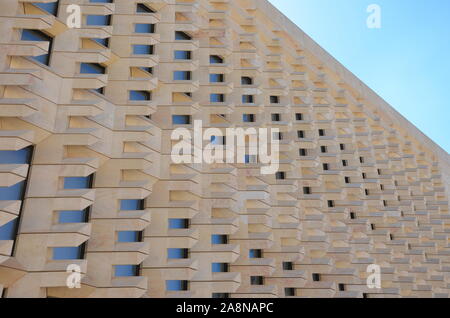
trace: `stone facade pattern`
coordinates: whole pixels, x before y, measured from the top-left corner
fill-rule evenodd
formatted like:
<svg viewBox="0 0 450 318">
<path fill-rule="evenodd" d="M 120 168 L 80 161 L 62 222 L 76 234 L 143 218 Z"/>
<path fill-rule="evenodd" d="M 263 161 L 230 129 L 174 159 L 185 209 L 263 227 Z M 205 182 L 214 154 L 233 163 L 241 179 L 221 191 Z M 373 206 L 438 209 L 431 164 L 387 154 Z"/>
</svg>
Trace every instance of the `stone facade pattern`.
<svg viewBox="0 0 450 318">
<path fill-rule="evenodd" d="M 0 226 L 19 218 L 17 238 L 0 242 L 0 293 L 5 297 L 211 297 L 214 292 L 234 297 L 449 297 L 450 281 L 449 155 L 403 118 L 265 0 L 116 0 L 112 3 L 91 3 L 87 0 L 60 0 L 57 17 L 33 5 L 51 0 L 1 0 L 0 5 L 0 150 L 19 150 L 34 145 L 31 164 L 0 164 L 0 187 L 9 187 L 26 179 L 27 186 L 23 200 L 0 200 Z M 283 134 L 280 171 L 286 172 L 285 180 L 277 180 L 274 175 L 261 175 L 259 164 L 174 165 L 171 160 L 172 115 L 190 115 L 193 120 L 202 120 L 205 127 L 278 127 Z M 40 64 L 31 57 L 48 53 L 48 42 L 21 40 L 22 29 L 39 30 L 53 38 L 49 66 Z M 52 260 L 52 248 L 75 246 L 87 243 L 83 260 Z M 87 223 L 58 224 L 57 212 L 88 209 L 91 213 Z M 95 175 L 91 189 L 63 189 L 64 178 Z M 66 288 L 67 265 L 77 264 L 82 271 L 81 289 Z M 368 265 L 381 265 L 382 289 L 369 289 L 366 284 Z M 68 28 L 66 8 L 72 3 L 82 7 L 82 28 Z M 114 277 L 113 265 L 140 264 L 139 276 Z M 118 243 L 117 231 L 143 231 L 142 242 Z M 80 74 L 80 63 L 97 63 L 107 68 L 106 74 Z M 120 203 L 124 199 L 144 199 L 144 210 L 121 211 Z M 87 15 L 112 15 L 109 26 L 86 25 Z M 167 248 L 189 248 L 188 259 L 168 259 Z M 166 280 L 189 281 L 188 290 L 166 291 Z M 190 219 L 189 229 L 168 229 L 168 219 Z M 151 100 L 129 100 L 129 90 L 152 91 Z M 133 44 L 154 45 L 153 54 L 137 55 L 132 52 Z M 134 23 L 155 24 L 154 34 L 135 33 Z M 211 263 L 229 263 L 228 273 L 211 273 Z M 191 71 L 191 80 L 182 81 L 172 79 L 175 70 Z M 174 50 L 192 51 L 191 60 L 174 60 Z M 212 234 L 228 235 L 228 244 L 211 244 Z M 210 83 L 209 73 L 224 74 L 224 83 Z M 137 2 L 151 7 L 154 13 L 136 13 Z M 226 95 L 225 101 L 213 104 L 208 97 L 213 93 Z M 264 276 L 264 285 L 251 285 L 250 276 Z M 191 40 L 175 40 L 176 30 L 191 35 Z M 242 123 L 243 114 L 255 114 L 255 123 Z M 250 249 L 261 249 L 263 258 L 249 258 Z M 210 55 L 222 56 L 224 63 L 210 64 Z M 93 39 L 110 38 L 108 47 L 96 43 Z M 242 76 L 254 78 L 252 85 L 241 85 Z M 242 103 L 242 95 L 254 95 L 253 103 Z M 294 268 L 284 271 L 282 262 L 291 262 Z M 139 68 L 153 68 L 153 74 L 142 72 Z M 271 121 L 274 113 L 281 115 L 281 121 Z M 294 296 L 286 295 L 285 288 L 294 289 Z M 271 96 L 279 96 L 279 103 L 271 103 Z M 307 149 L 307 156 L 300 156 L 298 149 Z M 103 94 L 94 90 L 104 88 Z"/>
</svg>

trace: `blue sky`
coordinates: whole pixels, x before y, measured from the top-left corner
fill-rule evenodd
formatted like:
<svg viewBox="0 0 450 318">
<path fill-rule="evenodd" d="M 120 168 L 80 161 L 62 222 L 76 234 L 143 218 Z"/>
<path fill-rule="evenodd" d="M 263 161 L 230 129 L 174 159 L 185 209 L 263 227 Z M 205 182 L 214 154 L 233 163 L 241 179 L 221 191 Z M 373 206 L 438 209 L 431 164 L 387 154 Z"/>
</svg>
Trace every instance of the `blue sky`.
<svg viewBox="0 0 450 318">
<path fill-rule="evenodd" d="M 410 121 L 448 152 L 450 152 L 450 101 L 447 95 L 450 91 L 450 0 L 277 0 L 268 0 L 293 21 L 326 50 L 382 97 Z M 378 4 L 381 9 L 381 29 L 368 29 L 366 22 L 368 17 L 367 8 L 370 4 Z"/>
</svg>

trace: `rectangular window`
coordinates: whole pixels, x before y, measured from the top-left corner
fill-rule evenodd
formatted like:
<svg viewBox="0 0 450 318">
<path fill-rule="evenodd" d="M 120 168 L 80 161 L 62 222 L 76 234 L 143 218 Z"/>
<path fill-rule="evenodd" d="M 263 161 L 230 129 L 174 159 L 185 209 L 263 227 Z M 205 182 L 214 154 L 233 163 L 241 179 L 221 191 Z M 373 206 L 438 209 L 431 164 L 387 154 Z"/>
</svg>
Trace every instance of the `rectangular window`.
<svg viewBox="0 0 450 318">
<path fill-rule="evenodd" d="M 144 200 L 142 199 L 124 199 L 120 200 L 120 210 L 123 211 L 131 211 L 144 210 Z"/>
<path fill-rule="evenodd" d="M 229 264 L 227 263 L 212 263 L 212 271 L 213 273 L 224 272 L 229 272 Z"/>
<path fill-rule="evenodd" d="M 325 136 L 325 130 L 323 129 L 319 129 L 319 136 Z"/>
<path fill-rule="evenodd" d="M 292 262 L 283 262 L 283 270 L 288 271 L 290 271 L 294 269 L 293 264 Z"/>
<path fill-rule="evenodd" d="M 297 130 L 297 135 L 299 139 L 303 139 L 305 136 L 305 132 L 301 130 L 299 130 L 298 132 Z"/>
<path fill-rule="evenodd" d="M 140 265 L 115 265 L 114 268 L 115 277 L 132 277 L 139 276 L 140 274 Z"/>
<path fill-rule="evenodd" d="M 180 31 L 176 31 L 175 34 L 175 40 L 184 40 L 182 41 L 192 40 L 192 37 L 188 34 L 184 32 Z"/>
<path fill-rule="evenodd" d="M 321 153 L 327 153 L 327 148 L 328 147 L 324 146 L 319 147 L 321 148 Z"/>
<path fill-rule="evenodd" d="M 80 74 L 105 74 L 106 70 L 106 68 L 101 65 L 97 63 L 81 63 L 80 66 Z"/>
<path fill-rule="evenodd" d="M 52 15 L 57 16 L 59 4 L 59 1 L 55 1 L 55 2 L 44 3 L 40 3 L 36 2 L 32 4 L 37 7 L 51 14 Z"/>
<path fill-rule="evenodd" d="M 220 56 L 216 55 L 210 55 L 210 64 L 222 64 L 224 63 L 224 59 Z"/>
<path fill-rule="evenodd" d="M 188 281 L 184 280 L 166 280 L 166 290 L 169 291 L 188 291 L 189 289 L 189 285 Z"/>
<path fill-rule="evenodd" d="M 55 260 L 68 260 L 83 259 L 84 256 L 85 244 L 83 244 L 77 247 L 54 247 L 53 250 L 53 255 L 52 259 Z"/>
<path fill-rule="evenodd" d="M 135 24 L 135 33 L 154 33 L 155 31 L 155 25 L 153 24 Z"/>
<path fill-rule="evenodd" d="M 304 148 L 300 149 L 299 150 L 299 155 L 302 157 L 307 156 L 307 149 L 302 149 Z"/>
<path fill-rule="evenodd" d="M 335 206 L 335 204 L 333 200 L 328 200 L 328 202 L 327 203 L 329 208 L 334 208 Z"/>
<path fill-rule="evenodd" d="M 286 173 L 284 172 L 277 172 L 276 175 L 275 174 L 277 180 L 285 180 L 286 178 Z"/>
<path fill-rule="evenodd" d="M 224 74 L 210 74 L 210 82 L 213 83 L 223 83 L 224 81 Z"/>
<path fill-rule="evenodd" d="M 189 227 L 189 219 L 169 219 L 169 229 L 188 229 Z"/>
<path fill-rule="evenodd" d="M 350 184 L 351 182 L 350 181 L 350 177 L 345 177 L 345 182 L 346 184 Z"/>
<path fill-rule="evenodd" d="M 177 50 L 175 51 L 174 52 L 174 59 L 177 60 L 191 60 L 191 51 L 183 51 Z"/>
<path fill-rule="evenodd" d="M 154 52 L 154 46 L 152 45 L 134 44 L 133 47 L 133 54 L 138 55 L 152 55 Z"/>
<path fill-rule="evenodd" d="M 296 289 L 294 288 L 285 288 L 285 296 L 288 297 L 294 297 L 296 294 Z"/>
<path fill-rule="evenodd" d="M 251 123 L 255 122 L 255 115 L 253 114 L 243 114 L 243 122 L 246 122 Z"/>
<path fill-rule="evenodd" d="M 49 66 L 51 53 L 53 44 L 53 38 L 38 30 L 23 29 L 22 31 L 21 40 L 24 41 L 34 41 L 49 42 L 48 53 L 42 55 L 36 56 L 32 56 L 31 58 L 36 61 L 45 65 Z"/>
<path fill-rule="evenodd" d="M 187 115 L 173 115 L 172 118 L 172 124 L 175 125 L 190 125 L 191 123 L 191 116 Z"/>
<path fill-rule="evenodd" d="M 15 239 L 17 231 L 18 219 L 17 217 L 9 222 L 0 226 L 0 241 L 16 240 Z"/>
<path fill-rule="evenodd" d="M 328 171 L 329 169 L 329 164 L 327 163 L 323 163 L 323 169 L 324 171 Z"/>
<path fill-rule="evenodd" d="M 151 92 L 147 91 L 141 91 L 131 90 L 133 91 L 129 91 L 129 100 L 132 101 L 150 101 L 151 99 Z"/>
<path fill-rule="evenodd" d="M 250 249 L 249 252 L 249 258 L 263 258 L 263 253 L 261 249 Z"/>
<path fill-rule="evenodd" d="M 312 275 L 313 281 L 317 282 L 321 280 L 320 274 L 316 273 L 313 273 Z"/>
<path fill-rule="evenodd" d="M 342 160 L 342 165 L 345 167 L 349 166 L 348 165 L 348 161 L 346 160 Z"/>
<path fill-rule="evenodd" d="M 250 280 L 251 285 L 264 285 L 264 277 L 262 276 L 252 276 L 251 275 Z"/>
<path fill-rule="evenodd" d="M 250 77 L 241 77 L 241 84 L 244 85 L 253 85 L 253 79 Z"/>
<path fill-rule="evenodd" d="M 64 180 L 64 189 L 87 189 L 92 188 L 93 179 L 93 175 L 89 175 L 91 176 L 83 177 L 65 177 Z"/>
<path fill-rule="evenodd" d="M 88 15 L 86 19 L 86 24 L 92 26 L 109 26 L 111 23 L 111 15 Z"/>
<path fill-rule="evenodd" d="M 304 187 L 303 189 L 303 193 L 306 195 L 310 195 L 311 193 L 311 187 Z"/>
<path fill-rule="evenodd" d="M 228 244 L 228 236 L 226 235 L 211 235 L 211 243 L 214 244 Z"/>
<path fill-rule="evenodd" d="M 272 113 L 271 118 L 273 122 L 277 122 L 281 121 L 281 115 L 277 113 L 275 114 L 273 114 Z"/>
<path fill-rule="evenodd" d="M 254 103 L 254 96 L 252 95 L 242 95 L 242 103 Z"/>
<path fill-rule="evenodd" d="M 93 38 L 90 40 L 92 40 L 103 46 L 107 48 L 109 47 L 109 38 L 102 38 L 104 39 L 98 38 Z"/>
<path fill-rule="evenodd" d="M 134 242 L 141 242 L 142 240 L 142 232 L 138 231 L 120 231 L 116 234 L 118 234 L 118 242 L 127 242 L 125 243 Z"/>
<path fill-rule="evenodd" d="M 58 216 L 58 221 L 60 224 L 73 223 L 87 223 L 89 219 L 89 208 L 88 208 L 84 210 L 64 211 L 59 211 Z"/>
<path fill-rule="evenodd" d="M 298 121 L 302 121 L 303 119 L 303 114 L 301 113 L 296 113 L 296 120 Z"/>
<path fill-rule="evenodd" d="M 189 257 L 189 250 L 184 248 L 168 248 L 167 251 L 168 259 L 188 259 Z"/>
<path fill-rule="evenodd" d="M 210 102 L 214 103 L 218 103 L 225 102 L 225 95 L 223 94 L 210 94 Z"/>
<path fill-rule="evenodd" d="M 182 80 L 184 81 L 191 80 L 191 71 L 174 71 L 173 75 L 173 79 L 176 80 Z"/>
<path fill-rule="evenodd" d="M 156 12 L 145 4 L 141 3 L 137 3 L 136 10 L 137 13 L 154 13 Z"/>
<path fill-rule="evenodd" d="M 345 144 L 340 144 L 340 150 L 343 151 L 345 150 Z"/>
<path fill-rule="evenodd" d="M 277 104 L 281 101 L 280 100 L 279 96 L 270 96 L 270 103 L 273 104 Z"/>
</svg>

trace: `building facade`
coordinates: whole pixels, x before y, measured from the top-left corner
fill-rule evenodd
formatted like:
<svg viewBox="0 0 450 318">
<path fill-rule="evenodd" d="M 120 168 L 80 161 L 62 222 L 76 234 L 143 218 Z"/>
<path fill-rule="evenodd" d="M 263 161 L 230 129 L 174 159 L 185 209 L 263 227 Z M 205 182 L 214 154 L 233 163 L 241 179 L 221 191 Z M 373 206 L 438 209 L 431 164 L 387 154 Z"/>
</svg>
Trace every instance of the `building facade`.
<svg viewBox="0 0 450 318">
<path fill-rule="evenodd" d="M 265 0 L 0 0 L 0 38 L 0 294 L 4 297 L 345 297 L 449 297 L 450 280 L 450 216 L 449 212 L 450 156 L 420 132 Z M 261 175 L 259 159 L 246 157 L 245 164 L 175 164 L 170 156 L 174 142 L 170 137 L 176 127 L 191 130 L 198 119 L 205 128 L 279 128 L 280 168 L 276 174 Z M 381 287 L 369 285 L 372 265 L 380 269 Z"/>
</svg>

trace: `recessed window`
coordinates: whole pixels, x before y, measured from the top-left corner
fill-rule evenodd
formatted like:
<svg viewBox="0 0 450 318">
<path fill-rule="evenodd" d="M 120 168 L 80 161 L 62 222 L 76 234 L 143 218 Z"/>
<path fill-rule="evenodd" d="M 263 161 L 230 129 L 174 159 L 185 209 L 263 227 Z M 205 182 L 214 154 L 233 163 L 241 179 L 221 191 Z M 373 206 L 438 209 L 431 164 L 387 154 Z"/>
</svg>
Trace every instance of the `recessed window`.
<svg viewBox="0 0 450 318">
<path fill-rule="evenodd" d="M 211 235 L 211 244 L 228 244 L 228 235 L 219 235 L 213 234 L 215 235 Z"/>
<path fill-rule="evenodd" d="M 48 53 L 37 56 L 32 56 L 31 58 L 36 61 L 43 64 L 48 66 L 50 62 L 50 57 L 53 44 L 53 38 L 38 30 L 35 30 L 25 29 L 23 30 L 22 31 L 21 40 L 24 41 L 32 41 L 49 42 Z"/>
<path fill-rule="evenodd" d="M 296 294 L 296 289 L 294 288 L 285 288 L 285 296 L 288 297 L 294 297 Z"/>
<path fill-rule="evenodd" d="M 342 165 L 345 167 L 349 166 L 348 165 L 348 161 L 346 160 L 342 160 Z"/>
<path fill-rule="evenodd" d="M 213 273 L 224 272 L 229 272 L 229 264 L 227 263 L 212 263 L 212 271 Z"/>
<path fill-rule="evenodd" d="M 133 211 L 144 210 L 144 200 L 140 199 L 124 199 L 120 200 L 120 210 L 123 211 Z"/>
<path fill-rule="evenodd" d="M 275 174 L 276 180 L 285 180 L 286 178 L 286 173 L 284 172 L 278 172 Z"/>
<path fill-rule="evenodd" d="M 294 268 L 293 263 L 291 262 L 283 262 L 282 267 L 283 265 L 283 270 L 288 271 L 292 271 Z"/>
<path fill-rule="evenodd" d="M 345 291 L 345 284 L 338 284 L 338 287 L 339 291 Z"/>
<path fill-rule="evenodd" d="M 328 171 L 329 169 L 329 164 L 327 163 L 323 163 L 323 169 L 324 171 Z"/>
<path fill-rule="evenodd" d="M 166 280 L 166 290 L 169 291 L 188 291 L 189 289 L 189 282 L 185 280 Z"/>
<path fill-rule="evenodd" d="M 311 193 L 311 187 L 303 187 L 303 193 L 306 195 L 310 195 Z"/>
<path fill-rule="evenodd" d="M 327 146 L 321 146 L 320 149 L 321 149 L 321 153 L 327 153 L 328 151 Z"/>
<path fill-rule="evenodd" d="M 52 259 L 55 260 L 68 260 L 83 259 L 84 256 L 85 244 L 83 244 L 77 247 L 55 247 L 53 248 L 53 252 Z"/>
<path fill-rule="evenodd" d="M 169 219 L 169 229 L 188 229 L 189 227 L 190 223 L 189 219 Z"/>
<path fill-rule="evenodd" d="M 224 74 L 210 74 L 210 82 L 213 83 L 223 83 L 224 81 Z"/>
<path fill-rule="evenodd" d="M 83 177 L 65 177 L 64 180 L 64 189 L 87 189 L 92 188 L 93 176 L 94 175 L 89 175 L 91 176 Z"/>
<path fill-rule="evenodd" d="M 365 179 L 367 178 L 367 174 L 366 173 L 362 173 L 362 178 Z"/>
<path fill-rule="evenodd" d="M 317 273 L 313 273 L 312 275 L 313 281 L 317 282 L 321 280 L 321 275 Z"/>
<path fill-rule="evenodd" d="M 303 114 L 301 113 L 296 113 L 296 120 L 298 121 L 302 121 L 303 119 Z"/>
<path fill-rule="evenodd" d="M 109 26 L 111 23 L 111 15 L 88 15 L 86 18 L 86 24 L 90 26 Z"/>
<path fill-rule="evenodd" d="M 32 146 L 17 150 L 18 151 L 0 150 L 0 164 L 28 164 L 30 163 L 33 150 Z"/>
<path fill-rule="evenodd" d="M 135 24 L 135 33 L 154 33 L 155 31 L 155 25 L 153 24 Z"/>
<path fill-rule="evenodd" d="M 271 118 L 273 122 L 280 122 L 281 120 L 281 115 L 278 113 L 274 113 L 276 114 L 271 114 Z"/>
<path fill-rule="evenodd" d="M 57 16 L 59 1 L 54 1 L 56 2 L 42 3 L 38 3 L 36 2 L 32 4 L 36 6 L 43 10 L 51 14 L 52 15 Z"/>
<path fill-rule="evenodd" d="M 333 200 L 328 200 L 327 203 L 329 208 L 334 208 L 335 206 L 335 204 Z"/>
<path fill-rule="evenodd" d="M 7 223 L 0 226 L 0 241 L 14 240 L 16 236 L 17 230 L 17 226 L 18 218 L 16 218 L 11 221 Z"/>
<path fill-rule="evenodd" d="M 364 163 L 365 159 L 364 161 L 364 157 L 360 157 L 360 163 Z"/>
<path fill-rule="evenodd" d="M 175 125 L 190 125 L 191 123 L 191 116 L 189 115 L 173 115 L 172 118 L 172 124 Z"/>
<path fill-rule="evenodd" d="M 81 63 L 80 66 L 80 73 L 83 74 L 105 74 L 106 70 L 106 68 L 101 65 L 97 63 Z"/>
<path fill-rule="evenodd" d="M 192 52 L 190 51 L 185 51 L 177 50 L 175 51 L 174 52 L 174 59 L 177 60 L 191 60 L 192 54 Z"/>
<path fill-rule="evenodd" d="M 256 155 L 247 155 L 247 153 L 244 157 L 244 163 L 247 164 L 254 164 L 258 163 L 258 160 Z"/>
<path fill-rule="evenodd" d="M 242 95 L 242 103 L 254 103 L 254 96 L 252 95 Z"/>
<path fill-rule="evenodd" d="M 129 91 L 129 100 L 132 101 L 150 101 L 151 99 L 151 92 L 147 91 L 143 91 L 131 90 L 133 91 Z"/>
<path fill-rule="evenodd" d="M 92 40 L 103 46 L 107 48 L 109 47 L 109 38 L 91 38 L 91 40 Z"/>
<path fill-rule="evenodd" d="M 270 96 L 270 103 L 273 104 L 278 104 L 280 101 L 280 97 L 278 96 Z"/>
<path fill-rule="evenodd" d="M 300 149 L 299 150 L 299 154 L 302 158 L 303 157 L 307 156 L 307 149 L 302 148 Z"/>
<path fill-rule="evenodd" d="M 152 55 L 154 52 L 154 47 L 153 45 L 135 44 L 133 46 L 133 54 L 138 55 Z"/>
<path fill-rule="evenodd" d="M 191 71 L 174 71 L 173 75 L 173 79 L 175 80 L 179 80 L 186 81 L 191 80 L 192 76 Z"/>
<path fill-rule="evenodd" d="M 273 135 L 273 139 L 275 140 L 279 140 L 279 141 L 283 140 L 284 135 L 283 134 L 282 132 L 274 132 Z"/>
<path fill-rule="evenodd" d="M 216 55 L 210 55 L 210 64 L 222 64 L 224 63 L 224 59 L 220 56 Z"/>
<path fill-rule="evenodd" d="M 302 130 L 298 130 L 297 133 L 298 138 L 301 139 L 305 138 L 305 132 Z"/>
<path fill-rule="evenodd" d="M 370 193 L 369 189 L 365 189 L 365 194 L 368 196 Z"/>
<path fill-rule="evenodd" d="M 251 123 L 255 122 L 255 115 L 253 114 L 243 114 L 243 122 Z"/>
<path fill-rule="evenodd" d="M 141 242 L 142 240 L 142 232 L 138 231 L 119 231 L 117 234 L 118 238 L 117 242 L 123 242 L 127 243 L 132 242 Z"/>
<path fill-rule="evenodd" d="M 115 277 L 134 277 L 139 276 L 140 272 L 140 265 L 115 265 L 114 268 L 114 273 Z"/>
<path fill-rule="evenodd" d="M 141 3 L 137 3 L 136 10 L 137 13 L 155 13 L 155 11 L 146 5 Z"/>
<path fill-rule="evenodd" d="M 264 277 L 262 276 L 251 276 L 250 279 L 250 284 L 253 285 L 264 285 Z"/>
<path fill-rule="evenodd" d="M 354 212 L 350 212 L 350 219 L 356 219 L 356 213 Z"/>
<path fill-rule="evenodd" d="M 346 184 L 350 184 L 351 182 L 350 177 L 345 177 L 345 182 Z"/>
<path fill-rule="evenodd" d="M 87 223 L 89 219 L 89 209 L 84 209 L 86 210 L 63 211 L 59 211 L 58 216 L 58 223 L 62 224 L 69 223 Z"/>
<path fill-rule="evenodd" d="M 184 40 L 182 41 L 192 40 L 192 37 L 188 34 L 184 32 L 180 31 L 176 31 L 175 34 L 175 40 Z"/>
<path fill-rule="evenodd" d="M 254 258 L 258 259 L 263 258 L 263 251 L 260 249 L 250 249 L 249 252 L 249 258 Z"/>
<path fill-rule="evenodd" d="M 218 103 L 226 101 L 225 100 L 225 95 L 223 94 L 210 94 L 210 102 L 214 103 Z"/>
<path fill-rule="evenodd" d="M 325 137 L 325 130 L 323 129 L 319 129 L 319 136 L 323 137 L 324 135 Z"/>
<path fill-rule="evenodd" d="M 345 149 L 345 144 L 340 144 L 340 150 L 344 151 Z"/>
<path fill-rule="evenodd" d="M 244 85 L 253 85 L 253 79 L 250 77 L 241 77 L 241 84 Z"/>
<path fill-rule="evenodd" d="M 167 250 L 167 254 L 169 259 L 188 259 L 189 257 L 189 249 L 183 248 L 168 248 Z"/>
</svg>

